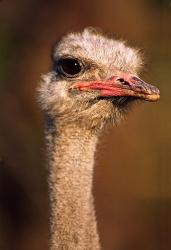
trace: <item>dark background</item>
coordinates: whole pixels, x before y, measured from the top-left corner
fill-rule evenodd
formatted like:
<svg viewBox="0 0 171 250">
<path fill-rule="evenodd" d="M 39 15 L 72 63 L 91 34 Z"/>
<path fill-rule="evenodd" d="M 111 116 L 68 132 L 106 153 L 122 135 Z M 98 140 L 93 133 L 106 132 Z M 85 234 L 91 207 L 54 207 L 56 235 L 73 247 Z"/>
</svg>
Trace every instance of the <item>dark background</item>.
<svg viewBox="0 0 171 250">
<path fill-rule="evenodd" d="M 99 227 L 102 242 L 104 250 L 171 250 L 171 120 L 170 115 L 171 101 L 170 97 L 171 93 L 171 2 L 167 0 L 104 0 L 68 1 L 18 0 L 14 1 L 0 0 L 0 7 L 0 146 L 0 155 L 1 159 L 0 174 L 0 250 L 47 250 L 47 190 L 44 151 L 42 115 L 36 101 L 36 91 L 41 73 L 47 72 L 51 67 L 50 56 L 51 46 L 62 35 L 70 31 L 78 31 L 87 26 L 94 26 L 99 27 L 107 33 L 112 34 L 117 38 L 128 40 L 130 45 L 142 48 L 146 59 L 145 69 L 142 76 L 146 81 L 158 86 L 161 91 L 161 100 L 157 103 L 144 103 L 133 110 L 122 125 L 107 132 L 101 139 L 97 155 L 94 189 Z"/>
</svg>

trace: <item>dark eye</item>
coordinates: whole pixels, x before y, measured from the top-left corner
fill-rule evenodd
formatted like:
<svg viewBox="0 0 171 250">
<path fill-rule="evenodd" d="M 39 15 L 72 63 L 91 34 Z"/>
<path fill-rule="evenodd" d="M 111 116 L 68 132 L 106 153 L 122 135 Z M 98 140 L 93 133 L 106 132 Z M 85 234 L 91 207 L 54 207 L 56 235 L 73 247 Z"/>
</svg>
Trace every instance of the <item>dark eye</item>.
<svg viewBox="0 0 171 250">
<path fill-rule="evenodd" d="M 82 70 L 83 67 L 81 62 L 79 60 L 71 58 L 66 58 L 64 59 L 60 59 L 58 62 L 58 69 L 60 73 L 67 77 L 74 77 L 78 75 Z"/>
</svg>

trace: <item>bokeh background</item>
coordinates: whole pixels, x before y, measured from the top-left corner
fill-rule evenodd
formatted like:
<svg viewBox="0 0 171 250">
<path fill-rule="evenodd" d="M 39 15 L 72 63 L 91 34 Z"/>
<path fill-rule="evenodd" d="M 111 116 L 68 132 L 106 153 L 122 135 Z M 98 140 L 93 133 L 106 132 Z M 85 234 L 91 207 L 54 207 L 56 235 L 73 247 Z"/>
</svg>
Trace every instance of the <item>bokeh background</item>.
<svg viewBox="0 0 171 250">
<path fill-rule="evenodd" d="M 94 189 L 99 229 L 104 250 L 171 250 L 171 113 L 171 27 L 171 0 L 89 0 L 83 1 L 75 0 L 71 1 L 19 0 L 14 1 L 0 0 L 0 145 L 0 250 L 47 250 L 47 210 L 48 206 L 43 134 L 43 118 L 36 101 L 36 90 L 41 74 L 46 72 L 51 68 L 50 54 L 51 48 L 55 41 L 67 32 L 80 30 L 87 26 L 94 26 L 99 27 L 107 33 L 112 34 L 117 38 L 128 40 L 131 46 L 140 47 L 144 52 L 146 60 L 145 68 L 141 75 L 147 82 L 152 83 L 159 87 L 161 91 L 161 100 L 157 103 L 145 103 L 137 107 L 129 115 L 127 120 L 120 126 L 109 131 L 101 138 L 98 148 L 95 172 Z"/>
</svg>

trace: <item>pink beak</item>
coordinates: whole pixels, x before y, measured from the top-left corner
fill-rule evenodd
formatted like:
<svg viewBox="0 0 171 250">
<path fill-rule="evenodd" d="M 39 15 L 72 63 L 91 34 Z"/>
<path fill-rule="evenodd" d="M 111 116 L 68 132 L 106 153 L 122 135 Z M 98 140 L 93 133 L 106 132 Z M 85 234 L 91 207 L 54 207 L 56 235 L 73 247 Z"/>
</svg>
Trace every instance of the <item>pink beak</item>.
<svg viewBox="0 0 171 250">
<path fill-rule="evenodd" d="M 128 96 L 135 97 L 149 101 L 157 101 L 160 97 L 160 91 L 154 86 L 146 83 L 138 77 L 129 73 L 120 73 L 116 76 L 114 76 L 107 80 L 101 80 L 86 82 L 79 82 L 71 86 L 71 89 L 77 89 L 81 91 L 89 91 L 98 90 L 99 92 L 99 96 L 103 97 L 122 96 Z"/>
</svg>

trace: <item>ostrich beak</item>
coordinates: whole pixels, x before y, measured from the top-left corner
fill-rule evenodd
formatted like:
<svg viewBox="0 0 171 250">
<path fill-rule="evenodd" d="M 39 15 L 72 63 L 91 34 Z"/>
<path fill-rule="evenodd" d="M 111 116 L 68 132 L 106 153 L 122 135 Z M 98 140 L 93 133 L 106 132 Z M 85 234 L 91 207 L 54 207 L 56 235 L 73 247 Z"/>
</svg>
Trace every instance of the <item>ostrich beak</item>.
<svg viewBox="0 0 171 250">
<path fill-rule="evenodd" d="M 149 101 L 157 101 L 160 97 L 160 92 L 157 87 L 156 87 L 145 82 L 138 77 L 129 73 L 121 73 L 116 76 L 114 76 L 107 80 L 103 80 L 87 82 L 79 82 L 71 86 L 71 89 L 77 89 L 81 91 L 89 91 L 98 90 L 99 92 L 99 96 L 103 97 L 122 96 L 129 96 L 138 98 Z"/>
</svg>

